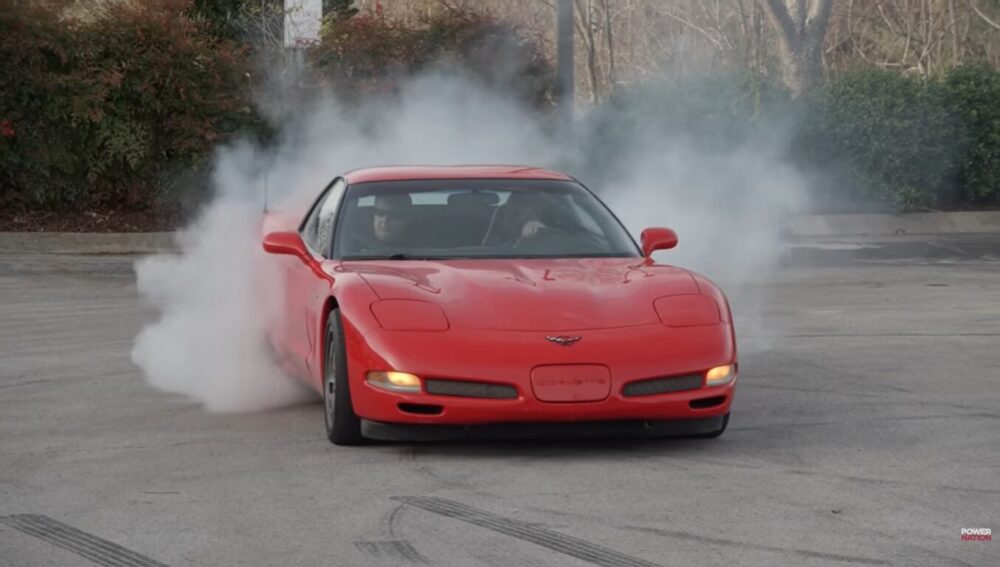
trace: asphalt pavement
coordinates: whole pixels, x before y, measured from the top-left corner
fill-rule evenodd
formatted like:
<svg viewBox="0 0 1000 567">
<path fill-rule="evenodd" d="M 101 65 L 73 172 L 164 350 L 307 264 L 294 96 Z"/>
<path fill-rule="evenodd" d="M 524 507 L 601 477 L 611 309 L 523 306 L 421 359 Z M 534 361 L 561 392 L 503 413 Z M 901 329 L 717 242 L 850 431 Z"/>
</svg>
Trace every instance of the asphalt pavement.
<svg viewBox="0 0 1000 567">
<path fill-rule="evenodd" d="M 783 267 L 740 289 L 738 308 L 741 376 L 729 430 L 718 440 L 630 440 L 416 444 L 334 447 L 324 439 L 318 403 L 253 414 L 208 414 L 192 402 L 150 388 L 128 358 L 134 335 L 153 314 L 137 300 L 132 257 L 0 254 L 0 566 L 360 565 L 553 566 L 827 565 L 986 566 L 1000 564 L 1000 542 L 962 542 L 961 528 L 998 528 L 1000 501 L 1000 237 L 967 236 L 880 243 L 857 241 L 800 242 L 788 249 Z"/>
</svg>

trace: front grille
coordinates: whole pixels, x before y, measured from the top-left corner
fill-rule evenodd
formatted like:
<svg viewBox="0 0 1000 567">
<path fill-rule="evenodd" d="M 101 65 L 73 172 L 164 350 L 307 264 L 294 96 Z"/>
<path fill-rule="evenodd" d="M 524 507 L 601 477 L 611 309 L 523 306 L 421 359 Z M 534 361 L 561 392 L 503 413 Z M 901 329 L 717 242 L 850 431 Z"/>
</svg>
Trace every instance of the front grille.
<svg viewBox="0 0 1000 567">
<path fill-rule="evenodd" d="M 696 389 L 702 387 L 703 377 L 697 373 L 693 375 L 679 376 L 659 378 L 632 382 L 625 385 L 622 392 L 624 397 L 632 397 L 645 396 Z"/>
<path fill-rule="evenodd" d="M 426 379 L 424 383 L 426 392 L 430 394 L 461 397 L 499 399 L 517 399 L 517 390 L 513 386 L 466 381 L 435 379 Z"/>
</svg>

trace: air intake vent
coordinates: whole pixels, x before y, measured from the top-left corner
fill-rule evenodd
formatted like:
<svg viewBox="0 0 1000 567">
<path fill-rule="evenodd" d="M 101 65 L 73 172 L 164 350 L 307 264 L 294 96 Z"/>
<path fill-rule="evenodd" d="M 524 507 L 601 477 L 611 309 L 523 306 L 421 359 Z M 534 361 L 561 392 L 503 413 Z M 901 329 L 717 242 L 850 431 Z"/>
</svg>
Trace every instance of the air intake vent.
<svg viewBox="0 0 1000 567">
<path fill-rule="evenodd" d="M 623 389 L 623 395 L 626 397 L 632 397 L 645 396 L 696 389 L 702 387 L 703 379 L 700 374 L 660 378 L 632 382 L 626 385 Z"/>
<path fill-rule="evenodd" d="M 483 383 L 476 382 L 436 379 L 425 379 L 424 384 L 426 392 L 430 394 L 472 398 L 505 399 L 514 399 L 518 397 L 516 388 L 506 385 Z"/>
<path fill-rule="evenodd" d="M 443 407 L 438 405 L 419 404 L 407 403 L 399 403 L 398 406 L 401 411 L 408 413 L 423 415 L 437 415 L 443 413 Z"/>
</svg>

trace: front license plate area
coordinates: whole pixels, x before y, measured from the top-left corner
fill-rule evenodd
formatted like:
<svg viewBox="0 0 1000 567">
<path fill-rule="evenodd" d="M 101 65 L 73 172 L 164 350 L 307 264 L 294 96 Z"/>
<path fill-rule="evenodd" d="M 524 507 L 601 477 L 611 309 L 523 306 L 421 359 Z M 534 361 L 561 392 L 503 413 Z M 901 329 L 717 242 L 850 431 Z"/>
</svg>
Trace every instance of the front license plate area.
<svg viewBox="0 0 1000 567">
<path fill-rule="evenodd" d="M 531 383 L 534 396 L 539 400 L 545 402 L 591 402 L 604 400 L 609 396 L 611 388 L 611 377 L 609 369 L 602 365 L 576 364 L 574 365 L 549 365 L 535 367 L 531 373 Z"/>
</svg>

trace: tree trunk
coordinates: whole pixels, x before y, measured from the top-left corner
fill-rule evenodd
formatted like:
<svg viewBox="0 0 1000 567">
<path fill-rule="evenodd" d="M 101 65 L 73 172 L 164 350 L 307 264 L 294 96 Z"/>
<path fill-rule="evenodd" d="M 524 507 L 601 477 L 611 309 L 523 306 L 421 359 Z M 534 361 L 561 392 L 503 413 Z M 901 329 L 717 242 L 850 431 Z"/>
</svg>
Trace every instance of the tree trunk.
<svg viewBox="0 0 1000 567">
<path fill-rule="evenodd" d="M 783 81 L 794 97 L 798 97 L 812 89 L 822 78 L 822 59 L 824 40 L 832 6 L 832 0 L 761 0 L 762 6 L 767 13 L 778 35 Z"/>
<path fill-rule="evenodd" d="M 791 93 L 796 98 L 812 89 L 822 79 L 822 42 L 808 41 L 802 37 L 793 42 L 781 42 L 779 51 L 782 64 L 782 75 L 784 83 Z"/>
</svg>

